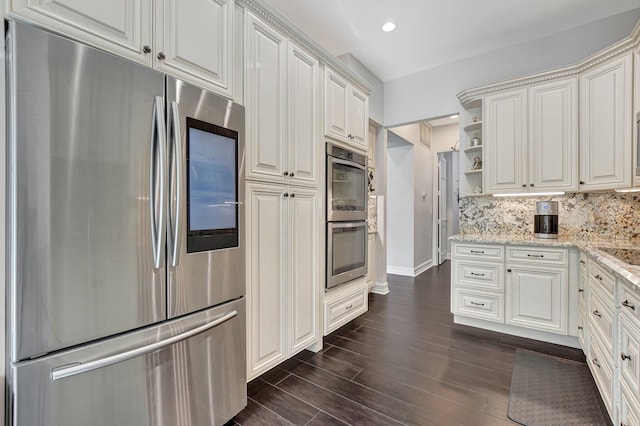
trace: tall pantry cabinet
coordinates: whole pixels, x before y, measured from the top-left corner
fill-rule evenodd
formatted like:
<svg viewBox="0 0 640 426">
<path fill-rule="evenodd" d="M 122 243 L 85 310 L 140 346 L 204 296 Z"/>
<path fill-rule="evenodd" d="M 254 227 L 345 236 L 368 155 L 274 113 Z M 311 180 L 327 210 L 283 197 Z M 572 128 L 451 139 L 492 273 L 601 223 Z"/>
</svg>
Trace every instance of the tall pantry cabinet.
<svg viewBox="0 0 640 426">
<path fill-rule="evenodd" d="M 318 185 L 321 153 L 318 119 L 319 97 L 319 62 L 290 40 L 252 14 L 247 12 L 245 21 L 246 63 L 245 85 L 247 144 L 246 150 L 247 238 L 247 325 L 248 379 L 252 379 L 300 351 L 317 343 L 320 339 L 321 245 L 322 220 L 321 213 L 322 196 Z"/>
</svg>

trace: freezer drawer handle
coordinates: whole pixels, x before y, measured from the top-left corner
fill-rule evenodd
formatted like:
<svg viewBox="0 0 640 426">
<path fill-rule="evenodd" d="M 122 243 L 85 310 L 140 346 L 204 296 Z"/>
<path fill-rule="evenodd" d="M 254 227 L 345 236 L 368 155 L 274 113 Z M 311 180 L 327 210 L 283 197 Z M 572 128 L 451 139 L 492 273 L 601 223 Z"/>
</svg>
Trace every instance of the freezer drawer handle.
<svg viewBox="0 0 640 426">
<path fill-rule="evenodd" d="M 68 366 L 57 367 L 51 370 L 51 379 L 54 381 L 79 374 L 84 373 L 138 357 L 159 350 L 183 340 L 204 332 L 221 324 L 237 316 L 238 312 L 233 310 L 211 322 L 182 333 L 161 341 L 128 351 L 109 356 L 99 359 L 82 363 L 75 363 Z"/>
</svg>

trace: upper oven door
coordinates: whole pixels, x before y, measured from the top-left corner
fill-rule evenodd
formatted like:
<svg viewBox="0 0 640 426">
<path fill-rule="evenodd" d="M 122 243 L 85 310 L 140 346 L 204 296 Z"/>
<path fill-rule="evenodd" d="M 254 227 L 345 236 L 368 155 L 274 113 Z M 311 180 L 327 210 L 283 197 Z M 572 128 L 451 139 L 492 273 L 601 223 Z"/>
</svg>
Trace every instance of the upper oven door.
<svg viewBox="0 0 640 426">
<path fill-rule="evenodd" d="M 327 221 L 358 221 L 367 219 L 367 184 L 366 167 L 351 161 L 341 159 L 328 155 L 327 158 Z"/>
</svg>

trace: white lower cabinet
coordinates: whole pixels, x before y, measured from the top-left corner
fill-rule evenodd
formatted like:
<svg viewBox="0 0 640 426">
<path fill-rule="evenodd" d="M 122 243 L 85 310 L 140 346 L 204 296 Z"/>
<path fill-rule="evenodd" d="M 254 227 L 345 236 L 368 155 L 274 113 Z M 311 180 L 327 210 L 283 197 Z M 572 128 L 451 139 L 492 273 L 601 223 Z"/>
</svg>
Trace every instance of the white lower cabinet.
<svg viewBox="0 0 640 426">
<path fill-rule="evenodd" d="M 248 182 L 246 186 L 247 200 L 247 301 L 248 379 L 252 379 L 298 352 L 318 342 L 320 338 L 319 317 L 320 272 L 320 197 L 318 191 L 287 186 Z"/>
<path fill-rule="evenodd" d="M 630 391 L 622 381 L 620 385 L 619 419 L 620 426 L 640 426 L 640 404 L 638 401 L 638 394 Z"/>
<path fill-rule="evenodd" d="M 598 337 L 592 336 L 590 343 L 589 357 L 587 363 L 591 371 L 602 398 L 611 418 L 615 418 L 614 406 L 615 388 L 615 377 L 617 372 L 615 366 L 607 353 L 607 349 L 604 349 L 605 344 L 601 342 Z"/>
<path fill-rule="evenodd" d="M 326 293 L 324 301 L 324 335 L 327 335 L 344 325 L 348 322 L 364 313 L 368 310 L 368 286 L 364 277 L 344 284 Z"/>
</svg>

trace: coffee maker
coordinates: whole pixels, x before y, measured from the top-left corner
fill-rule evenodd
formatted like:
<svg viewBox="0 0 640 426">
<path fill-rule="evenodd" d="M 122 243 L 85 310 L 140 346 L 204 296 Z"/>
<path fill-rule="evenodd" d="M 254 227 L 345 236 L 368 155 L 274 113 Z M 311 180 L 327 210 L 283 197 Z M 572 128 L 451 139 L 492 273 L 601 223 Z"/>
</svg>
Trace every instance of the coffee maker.
<svg viewBox="0 0 640 426">
<path fill-rule="evenodd" d="M 554 239 L 558 238 L 558 201 L 540 201 L 536 203 L 534 222 L 534 231 L 535 237 L 545 239 Z"/>
</svg>

